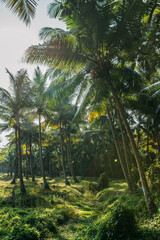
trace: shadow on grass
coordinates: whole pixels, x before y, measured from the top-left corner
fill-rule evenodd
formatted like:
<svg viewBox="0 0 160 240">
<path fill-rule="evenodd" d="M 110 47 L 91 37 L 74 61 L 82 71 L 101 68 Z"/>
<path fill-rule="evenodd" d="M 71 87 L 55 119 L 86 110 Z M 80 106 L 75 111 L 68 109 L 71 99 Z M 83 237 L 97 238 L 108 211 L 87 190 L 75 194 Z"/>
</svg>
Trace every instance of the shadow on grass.
<svg viewBox="0 0 160 240">
<path fill-rule="evenodd" d="M 44 208 L 52 208 L 52 207 L 51 203 L 44 198 L 44 197 L 31 194 L 27 194 L 23 195 L 19 194 L 15 194 L 11 193 L 9 196 L 5 197 L 0 197 L 0 207 L 6 207 L 4 206 L 10 207 L 14 207 L 31 208 L 35 208 L 39 207 Z"/>
<path fill-rule="evenodd" d="M 11 181 L 12 179 L 12 177 L 11 177 L 6 174 L 0 174 L 0 181 Z"/>
</svg>

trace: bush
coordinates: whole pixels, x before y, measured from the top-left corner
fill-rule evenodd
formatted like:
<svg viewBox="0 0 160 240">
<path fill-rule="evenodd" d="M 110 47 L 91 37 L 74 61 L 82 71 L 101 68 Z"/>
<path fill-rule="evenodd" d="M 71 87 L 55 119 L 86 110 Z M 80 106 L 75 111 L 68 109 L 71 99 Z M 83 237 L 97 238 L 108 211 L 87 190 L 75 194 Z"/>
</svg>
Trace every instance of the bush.
<svg viewBox="0 0 160 240">
<path fill-rule="evenodd" d="M 39 216 L 37 217 L 34 213 L 29 215 L 25 218 L 25 222 L 31 226 L 33 226 L 40 232 L 40 236 L 41 238 L 46 236 L 51 233 L 55 233 L 57 232 L 56 227 L 52 219 L 47 216 L 48 215 L 44 216 Z"/>
<path fill-rule="evenodd" d="M 102 173 L 99 178 L 98 181 L 98 190 L 103 190 L 104 188 L 108 188 L 109 184 L 107 174 L 106 173 Z"/>
<path fill-rule="evenodd" d="M 158 199 L 160 196 L 160 192 L 159 188 L 160 184 L 160 165 L 157 161 L 157 163 L 152 164 L 149 168 L 147 172 L 147 180 L 151 188 L 151 190 L 154 194 L 155 195 L 156 193 Z"/>
<path fill-rule="evenodd" d="M 112 211 L 106 222 L 109 230 L 110 229 L 111 229 L 115 236 L 119 236 L 119 239 L 121 239 L 134 236 L 135 232 L 136 234 L 137 228 L 136 223 L 134 215 L 133 210 L 127 208 L 119 204 L 112 209 Z"/>
<path fill-rule="evenodd" d="M 89 185 L 89 190 L 93 192 L 94 193 L 95 193 L 104 189 L 105 187 L 106 189 L 109 185 L 108 178 L 106 174 L 107 173 L 102 173 L 99 178 L 98 181 L 98 183 L 92 183 L 92 181 Z"/>
<path fill-rule="evenodd" d="M 55 220 L 57 225 L 62 225 L 66 223 L 70 218 L 68 210 L 64 208 L 60 208 L 56 210 L 55 215 Z"/>
<path fill-rule="evenodd" d="M 22 224 L 21 222 L 16 223 L 18 224 L 14 224 L 14 225 L 11 229 L 9 233 L 9 235 L 2 239 L 9 240 L 36 240 L 40 239 L 40 235 L 38 231 L 33 227 L 30 227 L 30 226 L 26 224 Z"/>
<path fill-rule="evenodd" d="M 98 223 L 92 223 L 86 228 L 76 235 L 75 240 L 89 240 L 87 239 L 94 240 L 122 240 L 135 239 L 137 232 L 137 228 L 134 216 L 133 211 L 132 211 L 128 209 L 123 206 L 118 205 L 112 209 L 112 212 L 108 213 L 107 218 L 107 219 L 102 222 Z"/>
</svg>

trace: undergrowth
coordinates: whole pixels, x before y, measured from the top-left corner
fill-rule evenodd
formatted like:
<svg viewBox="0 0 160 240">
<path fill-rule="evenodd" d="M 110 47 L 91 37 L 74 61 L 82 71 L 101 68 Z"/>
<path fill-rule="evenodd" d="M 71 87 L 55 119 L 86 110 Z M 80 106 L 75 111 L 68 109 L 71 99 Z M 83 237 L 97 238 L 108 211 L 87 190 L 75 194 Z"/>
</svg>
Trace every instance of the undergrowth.
<svg viewBox="0 0 160 240">
<path fill-rule="evenodd" d="M 18 179 L 16 185 L 10 185 L 10 179 L 6 176 L 0 176 L 0 239 L 12 240 L 32 240 L 43 239 L 47 238 L 51 239 L 72 240 L 117 240 L 160 240 L 160 217 L 159 212 L 151 218 L 148 214 L 142 192 L 140 190 L 133 194 L 128 191 L 126 183 L 122 180 L 110 181 L 106 180 L 106 185 L 102 185 L 102 179 L 106 176 L 102 176 L 99 180 L 86 178 L 75 184 L 70 178 L 71 186 L 65 186 L 63 178 L 48 179 L 50 190 L 45 190 L 42 185 L 42 178 L 36 178 L 36 182 L 32 184 L 31 180 L 25 180 L 25 185 L 27 190 L 27 194 L 21 196 L 19 189 L 19 184 Z M 90 188 L 90 181 L 94 185 L 101 183 L 101 190 L 92 191 Z"/>
</svg>

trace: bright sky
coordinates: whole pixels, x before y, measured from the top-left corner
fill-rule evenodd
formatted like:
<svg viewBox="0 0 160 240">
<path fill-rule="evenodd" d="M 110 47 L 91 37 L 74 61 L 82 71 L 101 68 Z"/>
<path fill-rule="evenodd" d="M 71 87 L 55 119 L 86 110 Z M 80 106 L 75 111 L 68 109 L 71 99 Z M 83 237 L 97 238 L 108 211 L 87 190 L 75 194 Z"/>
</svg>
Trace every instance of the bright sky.
<svg viewBox="0 0 160 240">
<path fill-rule="evenodd" d="M 14 74 L 22 68 L 27 69 L 29 75 L 31 79 L 33 72 L 36 66 L 27 64 L 21 63 L 21 60 L 24 54 L 24 51 L 30 46 L 41 42 L 38 37 L 39 30 L 43 27 L 52 27 L 65 28 L 65 24 L 55 19 L 50 19 L 47 15 L 47 8 L 48 4 L 52 2 L 52 0 L 40 0 L 36 13 L 36 16 L 29 28 L 22 22 L 10 11 L 3 5 L 5 4 L 0 3 L 0 86 L 7 89 L 9 86 L 9 78 L 6 72 L 5 68 L 7 68 L 10 72 Z M 1 149 L 6 142 L 3 133 L 0 137 L 1 139 L 0 147 Z M 41 70 L 44 72 L 46 67 L 40 66 Z"/>
</svg>

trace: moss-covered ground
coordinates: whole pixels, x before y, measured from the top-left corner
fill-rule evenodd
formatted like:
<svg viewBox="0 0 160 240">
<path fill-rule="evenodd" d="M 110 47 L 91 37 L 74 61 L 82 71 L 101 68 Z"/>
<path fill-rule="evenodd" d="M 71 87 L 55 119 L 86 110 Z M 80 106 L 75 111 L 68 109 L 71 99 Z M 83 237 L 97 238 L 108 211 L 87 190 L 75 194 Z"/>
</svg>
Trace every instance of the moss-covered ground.
<svg viewBox="0 0 160 240">
<path fill-rule="evenodd" d="M 10 184 L 11 180 L 7 175 L 1 174 L 0 177 L 0 239 L 12 239 L 16 240 L 33 239 L 57 239 L 61 240 L 82 239 L 74 236 L 81 236 L 80 231 L 88 226 L 93 222 L 96 223 L 103 222 L 107 216 L 108 212 L 111 212 L 117 202 L 121 203 L 128 208 L 134 211 L 137 223 L 142 228 L 152 228 L 158 224 L 156 219 L 159 219 L 159 215 L 155 215 L 152 219 L 148 216 L 143 196 L 141 192 L 135 194 L 131 194 L 128 192 L 126 183 L 122 180 L 110 181 L 109 187 L 99 192 L 93 192 L 89 191 L 89 185 L 91 181 L 96 183 L 96 180 L 87 178 L 83 179 L 79 178 L 79 183 L 75 183 L 70 179 L 71 186 L 65 186 L 63 178 L 47 179 L 50 186 L 50 190 L 46 190 L 43 188 L 42 179 L 36 176 L 36 182 L 32 182 L 31 179 L 25 181 L 25 183 L 27 194 L 21 196 L 19 188 L 19 179 L 15 185 Z"/>
</svg>

